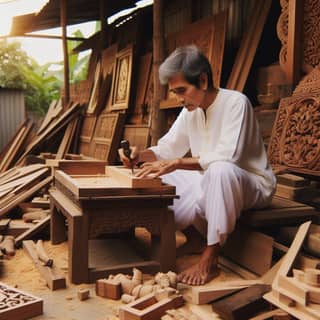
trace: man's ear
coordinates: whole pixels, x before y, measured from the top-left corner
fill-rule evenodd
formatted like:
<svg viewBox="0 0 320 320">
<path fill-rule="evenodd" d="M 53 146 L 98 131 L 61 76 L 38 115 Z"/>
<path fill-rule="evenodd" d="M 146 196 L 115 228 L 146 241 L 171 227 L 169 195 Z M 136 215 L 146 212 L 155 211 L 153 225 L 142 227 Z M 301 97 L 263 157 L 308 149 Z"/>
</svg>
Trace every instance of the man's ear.
<svg viewBox="0 0 320 320">
<path fill-rule="evenodd" d="M 206 91 L 208 88 L 208 78 L 207 74 L 203 73 L 201 73 L 199 78 L 200 82 L 199 80 L 199 85 L 200 89 Z"/>
</svg>

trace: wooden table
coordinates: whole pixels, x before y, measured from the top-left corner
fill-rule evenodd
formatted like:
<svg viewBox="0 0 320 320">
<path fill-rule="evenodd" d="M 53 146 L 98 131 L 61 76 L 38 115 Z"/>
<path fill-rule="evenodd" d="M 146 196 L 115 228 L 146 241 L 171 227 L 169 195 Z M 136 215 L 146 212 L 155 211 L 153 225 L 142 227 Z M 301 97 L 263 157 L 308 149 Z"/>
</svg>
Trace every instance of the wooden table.
<svg viewBox="0 0 320 320">
<path fill-rule="evenodd" d="M 133 189 L 115 181 L 104 173 L 92 175 L 76 174 L 73 167 L 72 175 L 60 170 L 55 171 L 55 189 L 50 190 L 51 206 L 51 240 L 53 244 L 58 244 L 68 239 L 68 254 L 69 278 L 72 283 L 88 283 L 118 272 L 131 273 L 134 266 L 145 272 L 167 271 L 175 269 L 175 263 L 176 255 L 174 218 L 173 212 L 167 208 L 172 204 L 175 197 L 175 188 L 168 185 L 162 185 L 158 187 Z M 132 263 L 94 268 L 89 267 L 89 239 L 93 239 L 103 234 L 115 234 L 130 231 L 136 227 L 144 227 L 151 233 L 152 245 L 152 255 L 148 260 Z M 65 220 L 67 220 L 67 233 Z"/>
</svg>

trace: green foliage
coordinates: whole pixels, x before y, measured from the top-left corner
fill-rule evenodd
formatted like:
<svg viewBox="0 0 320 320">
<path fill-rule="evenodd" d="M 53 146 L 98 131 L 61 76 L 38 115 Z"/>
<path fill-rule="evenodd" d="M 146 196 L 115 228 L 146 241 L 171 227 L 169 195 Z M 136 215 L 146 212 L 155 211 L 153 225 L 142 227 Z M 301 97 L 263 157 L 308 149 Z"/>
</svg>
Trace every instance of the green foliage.
<svg viewBox="0 0 320 320">
<path fill-rule="evenodd" d="M 24 90 L 27 110 L 34 112 L 40 115 L 44 115 L 47 110 L 50 103 L 53 99 L 57 99 L 59 95 L 59 89 L 61 86 L 61 82 L 49 71 L 50 63 L 40 67 L 33 59 L 27 56 L 26 52 L 21 49 L 21 44 L 18 42 L 8 42 L 4 40 L 0 42 L 0 87 L 20 89 Z"/>
</svg>

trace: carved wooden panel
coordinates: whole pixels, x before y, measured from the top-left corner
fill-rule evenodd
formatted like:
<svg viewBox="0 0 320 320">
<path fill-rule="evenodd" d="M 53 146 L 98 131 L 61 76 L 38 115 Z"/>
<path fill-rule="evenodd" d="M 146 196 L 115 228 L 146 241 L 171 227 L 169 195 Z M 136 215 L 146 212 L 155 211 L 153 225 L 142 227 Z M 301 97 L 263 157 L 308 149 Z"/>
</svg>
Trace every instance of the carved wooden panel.
<svg viewBox="0 0 320 320">
<path fill-rule="evenodd" d="M 23 292 L 14 288 L 10 287 L 3 283 L 0 283 L 0 292 L 1 300 L 0 315 L 0 319 L 7 319 L 18 320 L 27 319 L 43 314 L 43 300 L 39 298 Z"/>
<path fill-rule="evenodd" d="M 132 67 L 133 53 L 133 47 L 131 46 L 123 50 L 118 53 L 116 57 L 115 68 L 115 74 L 113 78 L 111 95 L 112 93 L 111 102 L 111 110 L 118 110 L 127 109 L 129 104 L 130 93 L 131 83 Z"/>
<path fill-rule="evenodd" d="M 114 163 L 116 159 L 120 141 L 122 134 L 125 117 L 125 114 L 119 113 L 114 113 L 110 114 L 101 114 L 98 119 L 94 133 L 91 145 L 89 154 L 90 156 L 98 159 L 107 161 L 109 165 L 110 164 Z"/>
<path fill-rule="evenodd" d="M 79 149 L 79 153 L 88 156 L 90 155 L 90 145 L 92 140 L 95 127 L 97 119 L 97 117 L 93 115 L 86 115 L 83 120 L 80 137 Z"/>
<path fill-rule="evenodd" d="M 166 42 L 168 54 L 175 50 L 175 48 L 187 45 L 193 44 L 200 48 L 203 53 L 208 59 L 213 70 L 214 84 L 219 87 L 222 67 L 222 61 L 224 49 L 225 30 L 226 22 L 226 12 L 221 13 L 211 17 L 204 18 L 196 22 L 184 27 L 182 31 L 168 37 Z M 160 107 L 163 108 L 179 106 L 180 104 L 168 90 L 166 101 L 161 101 Z"/>
<path fill-rule="evenodd" d="M 303 33 L 302 37 L 303 39 L 303 55 L 303 64 L 306 69 L 317 66 L 320 62 L 320 26 L 319 22 L 320 10 L 320 2 L 317 0 L 305 0 L 304 3 Z M 289 13 L 289 0 L 281 0 L 280 3 L 282 8 L 282 12 L 279 18 L 277 25 L 277 30 L 278 36 L 282 44 L 279 56 L 280 65 L 284 67 L 287 62 L 288 29 Z"/>
<path fill-rule="evenodd" d="M 270 161 L 273 166 L 284 166 L 293 171 L 315 175 L 320 175 L 320 89 L 319 85 L 320 77 L 320 72 L 318 67 L 302 80 L 293 93 L 292 97 L 282 99 L 279 106 L 268 149 L 268 153 Z"/>
</svg>

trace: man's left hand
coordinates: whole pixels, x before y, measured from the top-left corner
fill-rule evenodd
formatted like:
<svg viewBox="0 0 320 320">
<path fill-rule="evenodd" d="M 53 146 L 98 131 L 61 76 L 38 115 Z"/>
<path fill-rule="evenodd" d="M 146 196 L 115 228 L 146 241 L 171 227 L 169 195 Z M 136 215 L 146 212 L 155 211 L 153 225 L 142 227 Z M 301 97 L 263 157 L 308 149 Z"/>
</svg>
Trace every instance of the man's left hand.
<svg viewBox="0 0 320 320">
<path fill-rule="evenodd" d="M 150 174 L 155 178 L 168 173 L 175 171 L 178 167 L 179 163 L 179 159 L 176 159 L 172 160 L 162 160 L 150 162 L 145 162 L 140 168 L 142 169 L 135 175 L 138 177 L 144 178 Z"/>
</svg>

